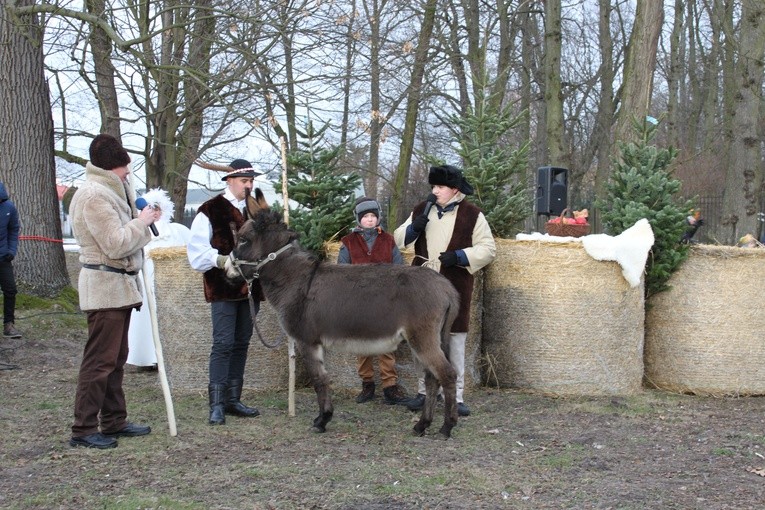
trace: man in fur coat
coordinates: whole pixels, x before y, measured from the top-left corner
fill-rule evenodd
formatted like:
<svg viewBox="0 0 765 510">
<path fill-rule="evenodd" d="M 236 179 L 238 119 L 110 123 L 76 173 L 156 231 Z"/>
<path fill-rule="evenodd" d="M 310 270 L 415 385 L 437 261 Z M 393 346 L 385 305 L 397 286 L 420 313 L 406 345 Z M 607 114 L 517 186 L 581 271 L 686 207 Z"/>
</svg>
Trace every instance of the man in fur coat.
<svg viewBox="0 0 765 510">
<path fill-rule="evenodd" d="M 452 326 L 449 349 L 449 358 L 457 372 L 456 395 L 459 416 L 469 416 L 470 410 L 464 401 L 465 349 L 473 288 L 474 274 L 494 260 L 496 253 L 496 246 L 488 223 L 481 210 L 466 200 L 466 196 L 473 194 L 473 188 L 465 179 L 460 169 L 449 165 L 430 167 L 428 182 L 432 187 L 432 196 L 415 206 L 406 222 L 394 231 L 394 239 L 401 250 L 414 244 L 415 257 L 412 265 L 422 265 L 440 272 L 455 286 L 460 296 L 459 314 Z M 411 410 L 422 409 L 425 399 L 425 388 L 424 379 L 420 378 L 418 395 L 406 406 Z"/>
<path fill-rule="evenodd" d="M 160 212 L 147 207 L 139 212 L 135 206 L 135 193 L 128 181 L 130 157 L 117 139 L 107 134 L 100 134 L 94 138 L 89 150 L 90 158 L 85 171 L 86 182 L 76 192 L 70 204 L 73 233 L 80 247 L 81 269 L 78 284 L 80 307 L 87 314 L 88 336 L 79 373 L 74 410 L 74 421 L 70 445 L 103 449 L 117 447 L 117 437 L 146 435 L 151 427 L 128 423 L 125 397 L 122 386 L 125 364 L 128 354 L 128 329 L 132 310 L 142 305 L 141 285 L 137 274 L 143 263 L 143 248 L 151 239 L 150 226 L 158 219 Z"/>
</svg>

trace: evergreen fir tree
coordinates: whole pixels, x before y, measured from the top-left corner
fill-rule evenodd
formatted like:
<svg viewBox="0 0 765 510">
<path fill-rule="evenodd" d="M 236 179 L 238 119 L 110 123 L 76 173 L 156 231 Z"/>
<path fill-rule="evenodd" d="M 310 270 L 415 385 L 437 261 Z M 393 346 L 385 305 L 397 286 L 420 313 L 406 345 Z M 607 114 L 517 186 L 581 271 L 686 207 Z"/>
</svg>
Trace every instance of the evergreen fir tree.
<svg viewBox="0 0 765 510">
<path fill-rule="evenodd" d="M 358 174 L 342 175 L 337 174 L 337 163 L 342 150 L 342 146 L 332 146 L 321 148 L 324 133 L 328 125 L 317 132 L 309 122 L 306 130 L 305 139 L 300 141 L 301 149 L 287 154 L 287 161 L 290 172 L 287 178 L 288 198 L 296 202 L 301 206 L 289 209 L 290 227 L 300 234 L 300 242 L 303 247 L 312 251 L 321 258 L 325 258 L 324 247 L 326 242 L 343 236 L 353 224 L 350 220 L 353 216 L 353 207 L 355 199 L 355 191 L 362 181 Z M 281 191 L 281 178 L 275 186 L 276 191 Z"/>
<path fill-rule="evenodd" d="M 528 142 L 522 147 L 514 149 L 507 145 L 504 136 L 520 124 L 523 115 L 515 116 L 509 108 L 498 110 L 493 108 L 490 101 L 484 97 L 478 97 L 475 110 L 471 109 L 465 116 L 454 116 L 450 119 L 459 128 L 460 134 L 458 154 L 462 159 L 466 178 L 473 186 L 476 192 L 469 199 L 482 209 L 495 236 L 510 238 L 523 229 L 523 221 L 530 213 L 532 206 L 531 197 L 525 179 L 525 172 L 528 162 Z"/>
<path fill-rule="evenodd" d="M 662 149 L 650 144 L 656 134 L 658 125 L 646 121 L 634 121 L 634 128 L 639 137 L 637 142 L 618 142 L 619 154 L 613 160 L 614 167 L 607 186 L 605 199 L 595 201 L 600 212 L 604 231 L 611 235 L 617 235 L 631 227 L 641 218 L 647 218 L 652 228 L 655 240 L 648 259 L 645 280 L 645 292 L 648 297 L 669 288 L 667 282 L 671 275 L 688 256 L 688 246 L 679 242 L 687 226 L 685 220 L 694 203 L 679 196 L 681 182 L 672 175 L 671 165 L 677 154 L 673 147 Z"/>
</svg>

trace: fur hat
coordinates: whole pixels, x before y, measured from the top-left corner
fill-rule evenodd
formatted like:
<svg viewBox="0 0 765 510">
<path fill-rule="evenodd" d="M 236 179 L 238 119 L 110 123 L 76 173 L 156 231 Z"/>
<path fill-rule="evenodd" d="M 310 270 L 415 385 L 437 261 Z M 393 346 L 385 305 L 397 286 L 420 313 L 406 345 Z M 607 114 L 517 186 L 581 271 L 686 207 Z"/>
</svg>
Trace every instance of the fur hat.
<svg viewBox="0 0 765 510">
<path fill-rule="evenodd" d="M 261 172 L 257 172 L 253 167 L 251 163 L 243 159 L 236 159 L 229 164 L 229 166 L 232 170 L 222 177 L 222 181 L 226 181 L 230 177 L 254 177 L 262 174 Z"/>
<path fill-rule="evenodd" d="M 430 167 L 428 181 L 430 185 L 441 185 L 457 189 L 465 195 L 472 195 L 474 191 L 473 187 L 465 180 L 462 170 L 456 167 L 448 165 Z"/>
<path fill-rule="evenodd" d="M 105 170 L 112 170 L 119 167 L 127 166 L 131 160 L 129 155 L 120 142 L 113 136 L 106 134 L 99 134 L 93 140 L 89 148 L 90 164 Z"/>
<path fill-rule="evenodd" d="M 361 220 L 364 215 L 371 212 L 377 217 L 377 226 L 380 222 L 380 206 L 378 202 L 368 197 L 361 197 L 356 200 L 354 210 L 354 214 L 359 225 Z"/>
</svg>

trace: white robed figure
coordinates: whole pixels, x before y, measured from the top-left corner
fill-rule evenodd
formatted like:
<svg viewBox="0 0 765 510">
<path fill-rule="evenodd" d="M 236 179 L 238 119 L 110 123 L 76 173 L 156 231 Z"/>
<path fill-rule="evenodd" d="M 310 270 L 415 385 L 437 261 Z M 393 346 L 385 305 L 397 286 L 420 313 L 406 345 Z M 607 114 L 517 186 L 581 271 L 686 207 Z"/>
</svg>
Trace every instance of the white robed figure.
<svg viewBox="0 0 765 510">
<path fill-rule="evenodd" d="M 184 225 L 172 222 L 174 211 L 174 205 L 166 191 L 154 187 L 142 196 L 150 206 L 157 207 L 163 211 L 161 217 L 155 224 L 159 235 L 153 238 L 144 248 L 144 253 L 146 258 L 143 269 L 146 273 L 144 281 L 154 289 L 154 263 L 148 255 L 153 248 L 184 246 L 188 243 L 190 235 L 190 229 Z M 127 363 L 140 367 L 153 367 L 157 365 L 157 360 L 153 338 L 150 310 L 144 288 L 144 303 L 140 310 L 132 312 L 128 334 L 129 350 Z"/>
</svg>

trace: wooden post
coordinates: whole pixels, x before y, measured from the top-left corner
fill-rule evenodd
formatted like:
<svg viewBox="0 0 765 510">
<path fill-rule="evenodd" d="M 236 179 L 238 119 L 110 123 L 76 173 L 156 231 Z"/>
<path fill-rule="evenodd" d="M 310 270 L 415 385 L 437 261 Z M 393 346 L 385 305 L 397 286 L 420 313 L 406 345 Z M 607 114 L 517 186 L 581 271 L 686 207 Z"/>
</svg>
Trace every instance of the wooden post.
<svg viewBox="0 0 765 510">
<path fill-rule="evenodd" d="M 156 309 L 156 302 L 154 294 L 153 282 L 150 282 L 147 276 L 146 265 L 146 259 L 144 259 L 144 264 L 142 270 L 144 290 L 147 300 L 151 322 L 152 336 L 156 355 L 158 372 L 166 406 L 170 435 L 173 437 L 177 436 L 176 419 L 175 421 L 174 407 L 166 373 L 161 343 L 158 328 L 158 323 Z"/>
<path fill-rule="evenodd" d="M 295 400 L 296 368 L 295 366 L 296 358 L 294 338 L 288 337 L 288 414 L 291 418 L 295 416 Z M 289 226 L 289 202 L 287 180 L 286 142 L 284 137 L 280 138 L 281 145 L 282 167 L 282 191 L 284 204 L 283 205 L 284 222 Z"/>
</svg>

